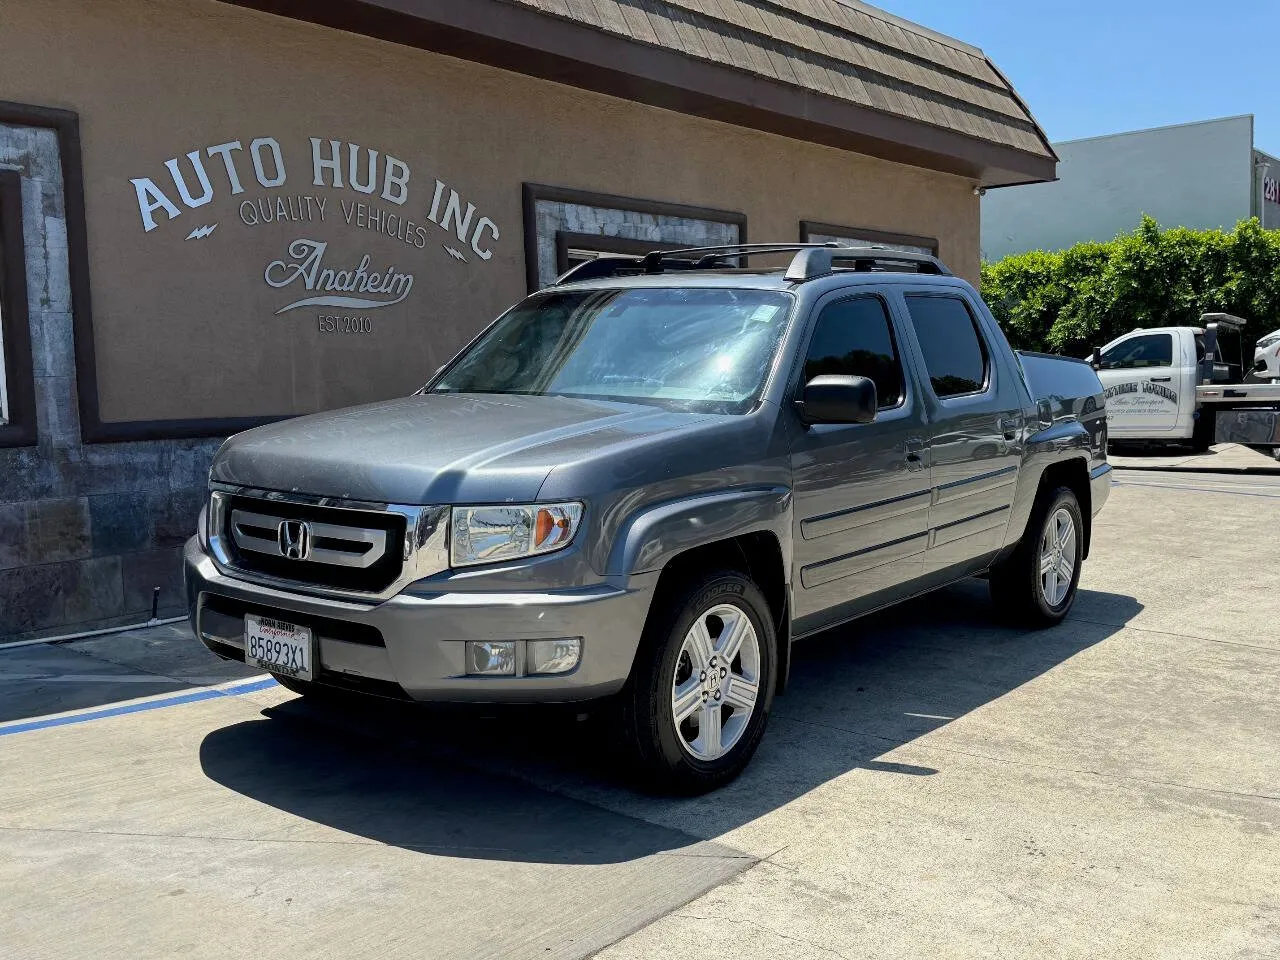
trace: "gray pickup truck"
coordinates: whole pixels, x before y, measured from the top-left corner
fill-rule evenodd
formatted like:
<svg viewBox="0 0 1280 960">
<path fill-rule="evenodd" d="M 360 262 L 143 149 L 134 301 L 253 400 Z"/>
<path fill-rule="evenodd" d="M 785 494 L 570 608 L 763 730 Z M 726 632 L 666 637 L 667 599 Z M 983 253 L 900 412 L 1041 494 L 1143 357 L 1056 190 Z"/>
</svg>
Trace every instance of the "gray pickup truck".
<svg viewBox="0 0 1280 960">
<path fill-rule="evenodd" d="M 401 699 L 484 703 L 606 701 L 648 785 L 695 792 L 725 784 L 745 766 L 762 738 L 774 696 L 785 688 L 793 641 L 964 578 L 988 574 L 996 606 L 1027 623 L 1049 625 L 1063 619 L 1073 602 L 1095 515 L 1109 492 L 1103 388 L 1087 362 L 1013 352 L 977 292 L 931 257 L 882 249 L 811 245 L 752 245 L 591 260 L 506 312 L 412 396 L 265 426 L 228 439 L 213 461 L 210 499 L 184 557 L 194 633 L 216 654 L 262 667 L 303 695 L 341 688 Z M 745 268 L 747 256 L 795 254 L 785 269 Z"/>
</svg>

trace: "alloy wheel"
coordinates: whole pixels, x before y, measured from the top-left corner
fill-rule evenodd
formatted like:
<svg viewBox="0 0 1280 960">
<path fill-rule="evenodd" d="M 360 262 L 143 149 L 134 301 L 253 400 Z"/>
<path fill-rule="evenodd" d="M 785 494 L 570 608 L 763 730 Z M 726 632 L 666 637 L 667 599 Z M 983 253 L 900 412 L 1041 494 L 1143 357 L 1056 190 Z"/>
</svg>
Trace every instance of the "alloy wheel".
<svg viewBox="0 0 1280 960">
<path fill-rule="evenodd" d="M 678 657 L 671 695 L 672 713 L 681 747 L 698 760 L 711 761 L 724 756 L 741 740 L 755 710 L 760 693 L 761 649 L 755 628 L 746 612 L 735 604 L 719 604 L 701 614 L 687 632 Z"/>
<path fill-rule="evenodd" d="M 1063 603 L 1069 593 L 1074 577 L 1076 561 L 1076 531 L 1075 522 L 1071 512 L 1064 507 L 1060 507 L 1047 520 L 1042 537 L 1040 553 L 1040 573 L 1041 589 L 1046 603 L 1051 607 L 1057 607 Z"/>
</svg>

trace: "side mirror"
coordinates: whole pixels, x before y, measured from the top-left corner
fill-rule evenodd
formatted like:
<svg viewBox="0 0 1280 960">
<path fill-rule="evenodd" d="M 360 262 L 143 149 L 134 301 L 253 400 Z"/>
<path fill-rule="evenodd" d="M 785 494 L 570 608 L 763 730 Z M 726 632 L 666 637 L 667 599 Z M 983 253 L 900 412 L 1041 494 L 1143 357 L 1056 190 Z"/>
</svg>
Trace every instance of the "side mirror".
<svg viewBox="0 0 1280 960">
<path fill-rule="evenodd" d="M 873 381 L 864 376 L 823 375 L 812 378 L 805 387 L 802 398 L 797 404 L 800 414 L 806 423 L 868 423 L 875 420 L 878 404 L 876 387 Z"/>
<path fill-rule="evenodd" d="M 1093 350 L 1090 364 L 1095 371 L 1101 370 L 1102 362 L 1101 356 L 1102 354 L 1100 347 L 1095 346 Z"/>
</svg>

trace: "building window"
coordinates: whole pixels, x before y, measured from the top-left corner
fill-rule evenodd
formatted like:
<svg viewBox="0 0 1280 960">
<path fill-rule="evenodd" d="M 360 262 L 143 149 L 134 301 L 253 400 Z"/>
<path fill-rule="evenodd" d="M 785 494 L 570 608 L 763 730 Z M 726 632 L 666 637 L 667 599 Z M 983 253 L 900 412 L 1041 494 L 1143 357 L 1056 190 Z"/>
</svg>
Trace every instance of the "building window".
<svg viewBox="0 0 1280 960">
<path fill-rule="evenodd" d="M 616 256 L 641 256 L 657 250 L 677 249 L 682 245 L 675 243 L 647 240 L 638 240 L 619 237 L 558 231 L 556 235 L 557 273 L 561 274 L 585 262 L 603 257 Z"/>
<path fill-rule="evenodd" d="M 847 227 L 811 221 L 800 221 L 800 240 L 805 243 L 817 243 L 836 242 L 849 246 L 882 246 L 893 250 L 938 256 L 939 242 L 934 238 L 889 232 L 865 228 Z"/>
<path fill-rule="evenodd" d="M 32 445 L 36 442 L 36 421 L 32 358 L 28 320 L 25 257 L 22 223 L 21 178 L 16 171 L 0 170 L 0 447 Z"/>
<path fill-rule="evenodd" d="M 650 200 L 614 196 L 533 184 L 524 184 L 524 217 L 527 283 L 530 293 L 555 282 L 556 278 L 575 264 L 604 255 L 634 255 L 660 249 L 737 244 L 746 242 L 747 224 L 745 214 Z"/>
</svg>

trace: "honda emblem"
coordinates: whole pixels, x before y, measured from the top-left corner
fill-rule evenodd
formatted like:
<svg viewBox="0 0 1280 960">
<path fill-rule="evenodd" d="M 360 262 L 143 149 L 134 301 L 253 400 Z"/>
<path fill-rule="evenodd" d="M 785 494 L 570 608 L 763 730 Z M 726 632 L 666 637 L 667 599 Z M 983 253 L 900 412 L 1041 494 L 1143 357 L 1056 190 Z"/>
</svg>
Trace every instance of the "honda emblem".
<svg viewBox="0 0 1280 960">
<path fill-rule="evenodd" d="M 286 520 L 281 522 L 278 528 L 278 546 L 281 556 L 293 560 L 305 560 L 309 558 L 311 550 L 311 533 L 309 525 L 305 521 L 293 520 Z"/>
</svg>

